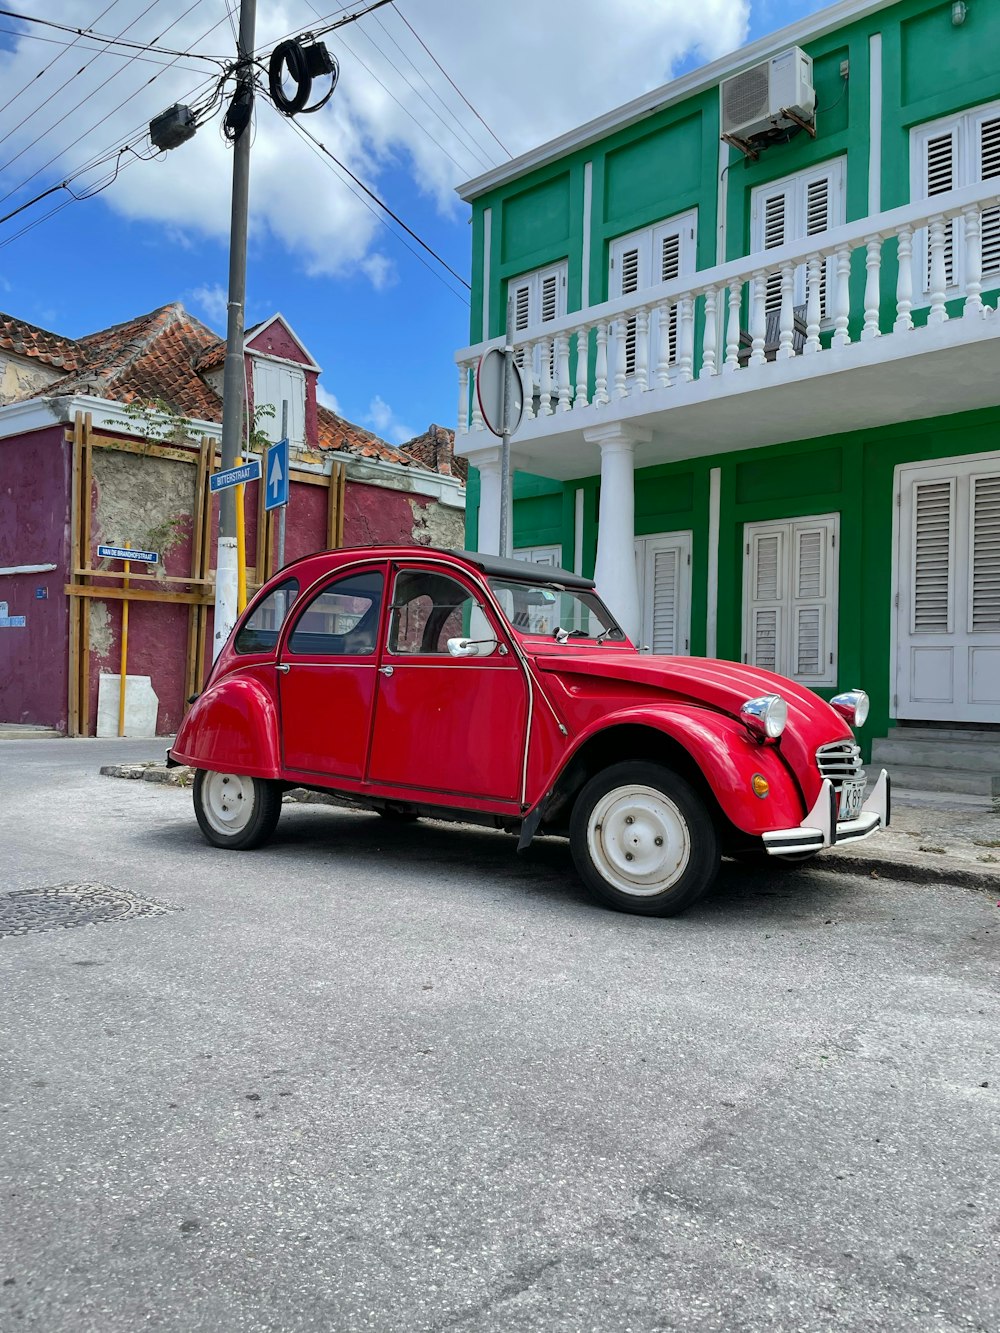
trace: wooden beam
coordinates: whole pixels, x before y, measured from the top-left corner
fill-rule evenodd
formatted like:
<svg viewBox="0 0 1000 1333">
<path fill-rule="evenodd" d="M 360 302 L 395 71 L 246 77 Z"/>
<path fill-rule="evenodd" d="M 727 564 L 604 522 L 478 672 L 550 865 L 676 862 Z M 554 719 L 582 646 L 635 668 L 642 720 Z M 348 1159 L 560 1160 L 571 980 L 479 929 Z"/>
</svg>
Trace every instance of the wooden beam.
<svg viewBox="0 0 1000 1333">
<path fill-rule="evenodd" d="M 107 570 L 100 570 L 78 566 L 71 571 L 74 577 L 80 577 L 85 576 L 106 579 L 121 579 L 128 578 L 132 583 L 171 584 L 179 584 L 183 585 L 198 584 L 214 585 L 214 579 L 196 578 L 185 576 L 161 576 L 137 574 L 132 570 L 126 575 L 123 571 Z"/>
<path fill-rule="evenodd" d="M 66 584 L 64 590 L 67 594 L 85 599 L 155 602 L 167 604 L 211 605 L 214 600 L 212 596 L 201 593 L 161 592 L 149 592 L 132 589 L 102 587 L 93 585 L 73 584 Z"/>
<path fill-rule="evenodd" d="M 192 532 L 190 569 L 192 582 L 202 583 L 201 564 L 202 531 L 204 523 L 204 493 L 207 464 L 208 441 L 203 438 L 199 449 L 192 510 L 193 527 Z M 189 609 L 186 641 L 184 703 L 199 688 L 196 682 L 197 654 L 200 608 L 193 604 Z"/>
<path fill-rule="evenodd" d="M 337 507 L 338 521 L 336 547 L 341 548 L 344 544 L 344 519 L 346 488 L 346 466 L 342 463 L 333 464 L 338 471 L 338 494 Z"/>
</svg>

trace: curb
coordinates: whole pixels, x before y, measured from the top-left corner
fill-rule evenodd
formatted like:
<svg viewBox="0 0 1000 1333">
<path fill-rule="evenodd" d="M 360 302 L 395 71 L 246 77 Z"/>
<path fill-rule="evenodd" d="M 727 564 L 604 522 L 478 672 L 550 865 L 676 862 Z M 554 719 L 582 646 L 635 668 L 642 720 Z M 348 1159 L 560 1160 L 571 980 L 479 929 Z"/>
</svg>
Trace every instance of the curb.
<svg viewBox="0 0 1000 1333">
<path fill-rule="evenodd" d="M 924 860 L 911 859 L 902 854 L 895 857 L 875 854 L 839 854 L 835 852 L 825 854 L 810 867 L 823 872 L 844 873 L 921 883 L 947 883 L 962 887 L 994 893 L 1000 898 L 1000 872 L 985 869 L 979 870 L 966 863 L 950 858 L 931 866 Z"/>
<path fill-rule="evenodd" d="M 169 769 L 155 760 L 134 763 L 105 765 L 100 767 L 98 774 L 109 777 L 185 788 L 192 786 L 195 769 L 183 765 Z M 294 788 L 284 793 L 282 800 L 293 803 L 318 804 L 337 806 L 350 806 L 351 802 L 330 794 L 302 788 Z"/>
</svg>

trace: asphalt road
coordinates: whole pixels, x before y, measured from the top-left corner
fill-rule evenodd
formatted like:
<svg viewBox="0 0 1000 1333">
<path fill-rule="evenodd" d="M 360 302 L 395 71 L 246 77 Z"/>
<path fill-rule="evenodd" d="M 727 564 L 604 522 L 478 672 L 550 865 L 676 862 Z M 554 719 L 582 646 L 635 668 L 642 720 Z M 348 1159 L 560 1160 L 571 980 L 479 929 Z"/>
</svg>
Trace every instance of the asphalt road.
<svg viewBox="0 0 1000 1333">
<path fill-rule="evenodd" d="M 97 881 L 177 909 L 162 915 L 0 939 L 0 1329 L 67 1330 L 560 1330 L 1000 1330 L 1000 1134 L 1000 912 L 993 897 L 966 890 L 802 871 L 753 874 L 727 865 L 713 894 L 681 919 L 651 922 L 594 907 L 572 875 L 567 845 L 548 839 L 520 858 L 505 834 L 425 823 L 403 828 L 321 806 L 286 807 L 274 844 L 258 853 L 223 853 L 202 843 L 186 791 L 98 777 L 99 762 L 160 755 L 146 743 L 0 742 L 0 892 Z"/>
</svg>

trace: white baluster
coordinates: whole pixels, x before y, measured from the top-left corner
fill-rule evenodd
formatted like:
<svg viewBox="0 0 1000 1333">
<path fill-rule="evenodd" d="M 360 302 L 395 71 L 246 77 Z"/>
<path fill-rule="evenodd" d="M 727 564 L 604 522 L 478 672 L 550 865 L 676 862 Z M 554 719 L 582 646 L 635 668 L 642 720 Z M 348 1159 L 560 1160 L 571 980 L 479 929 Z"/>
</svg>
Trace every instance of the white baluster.
<svg viewBox="0 0 1000 1333">
<path fill-rule="evenodd" d="M 671 307 L 669 302 L 663 301 L 656 306 L 656 313 L 658 334 L 657 341 L 657 362 L 655 374 L 657 386 L 661 388 L 670 387 L 672 380 L 670 361 L 670 337 Z"/>
<path fill-rule="evenodd" d="M 739 370 L 739 359 L 741 324 L 742 281 L 732 281 L 728 289 L 728 317 L 726 339 L 726 356 L 724 368 L 727 373 Z"/>
<path fill-rule="evenodd" d="M 576 339 L 577 364 L 576 371 L 576 390 L 573 404 L 574 408 L 586 407 L 588 403 L 587 395 L 589 370 L 589 332 L 585 327 L 577 330 Z"/>
<path fill-rule="evenodd" d="M 945 254 L 947 235 L 951 222 L 946 223 L 942 215 L 938 215 L 930 220 L 928 231 L 930 254 L 930 308 L 928 316 L 928 324 L 942 323 L 948 321 L 948 313 L 945 306 L 945 300 L 947 280 Z"/>
<path fill-rule="evenodd" d="M 759 271 L 753 275 L 751 286 L 751 311 L 750 330 L 752 342 L 749 364 L 754 365 L 764 364 L 765 358 L 766 322 L 765 304 L 766 286 L 766 277 L 763 271 Z"/>
<path fill-rule="evenodd" d="M 457 425 L 457 434 L 467 434 L 469 427 L 469 383 L 470 367 L 469 363 L 460 363 L 458 367 L 459 377 L 459 395 Z"/>
<path fill-rule="evenodd" d="M 539 416 L 546 416 L 552 413 L 551 397 L 552 379 L 551 371 L 552 367 L 552 340 L 544 338 L 539 342 L 540 354 L 540 387 Z"/>
<path fill-rule="evenodd" d="M 627 342 L 628 320 L 620 317 L 614 324 L 615 367 L 614 380 L 614 396 L 619 399 L 624 398 L 628 394 L 627 379 Z"/>
<path fill-rule="evenodd" d="M 898 266 L 897 279 L 896 304 L 897 315 L 894 324 L 894 331 L 898 332 L 912 329 L 913 260 L 912 251 L 913 234 L 911 228 L 905 227 L 898 232 L 897 259 Z"/>
<path fill-rule="evenodd" d="M 535 418 L 534 401 L 535 376 L 534 371 L 534 344 L 525 344 L 515 347 L 515 354 L 518 365 L 521 371 L 524 393 L 523 416 L 528 420 Z"/>
<path fill-rule="evenodd" d="M 701 368 L 699 372 L 699 379 L 714 376 L 717 372 L 717 351 L 719 332 L 719 323 L 717 317 L 716 287 L 706 289 L 704 304 L 704 324 Z"/>
<path fill-rule="evenodd" d="M 478 372 L 478 364 L 472 369 L 471 382 L 471 400 L 472 404 L 471 427 L 472 432 L 480 432 L 484 430 L 484 422 L 479 403 L 478 386 L 477 382 Z"/>
<path fill-rule="evenodd" d="M 596 405 L 603 405 L 610 401 L 608 390 L 608 341 L 609 331 L 607 322 L 601 322 L 597 325 L 596 334 L 595 379 L 595 388 L 594 401 Z"/>
<path fill-rule="evenodd" d="M 570 379 L 569 339 L 567 334 L 559 334 L 555 340 L 558 395 L 558 405 L 560 411 L 569 411 L 571 407 L 572 387 Z"/>
<path fill-rule="evenodd" d="M 793 335 L 794 331 L 794 265 L 786 264 L 781 267 L 781 302 L 779 316 L 779 340 L 776 356 L 777 360 L 791 359 L 794 355 Z"/>
<path fill-rule="evenodd" d="M 694 316 L 694 300 L 686 295 L 678 302 L 678 350 L 677 365 L 678 379 L 684 383 L 693 380 Z"/>
<path fill-rule="evenodd" d="M 860 339 L 864 341 L 875 339 L 880 336 L 879 320 L 880 308 L 880 275 L 882 239 L 876 236 L 868 238 L 866 242 L 866 281 L 864 299 L 864 323 Z"/>
<path fill-rule="evenodd" d="M 983 313 L 983 303 L 981 298 L 982 284 L 982 248 L 981 215 L 978 207 L 974 205 L 964 211 L 965 260 L 966 298 L 963 312 L 964 316 L 981 318 Z"/>
<path fill-rule="evenodd" d="M 834 330 L 832 345 L 836 347 L 843 347 L 849 345 L 851 340 L 848 328 L 850 312 L 850 292 L 849 287 L 851 260 L 850 246 L 840 246 L 836 252 L 834 266 L 834 299 L 833 303 L 834 321 Z"/>
<path fill-rule="evenodd" d="M 803 349 L 803 354 L 815 354 L 821 350 L 820 334 L 821 314 L 821 296 L 824 265 L 824 261 L 817 253 L 809 256 L 806 267 L 806 287 L 807 291 L 806 310 L 806 338 Z"/>
<path fill-rule="evenodd" d="M 646 391 L 648 387 L 649 314 L 648 307 L 640 307 L 636 314 L 634 385 L 634 391 L 641 393 Z"/>
</svg>

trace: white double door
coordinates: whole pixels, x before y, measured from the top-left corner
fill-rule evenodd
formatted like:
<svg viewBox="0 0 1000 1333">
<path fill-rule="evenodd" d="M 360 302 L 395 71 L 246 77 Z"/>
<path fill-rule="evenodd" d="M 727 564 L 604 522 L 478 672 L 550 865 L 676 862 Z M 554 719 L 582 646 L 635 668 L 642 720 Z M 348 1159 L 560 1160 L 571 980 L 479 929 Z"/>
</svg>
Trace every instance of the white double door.
<svg viewBox="0 0 1000 1333">
<path fill-rule="evenodd" d="M 897 479 L 898 524 L 894 712 L 901 719 L 1000 723 L 1000 452 L 899 468 Z"/>
</svg>

